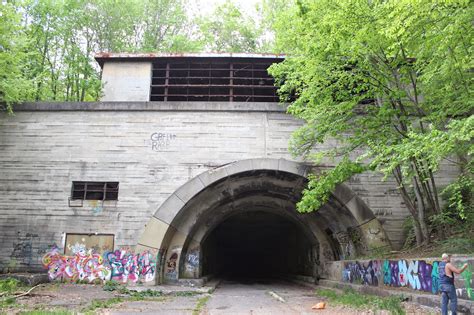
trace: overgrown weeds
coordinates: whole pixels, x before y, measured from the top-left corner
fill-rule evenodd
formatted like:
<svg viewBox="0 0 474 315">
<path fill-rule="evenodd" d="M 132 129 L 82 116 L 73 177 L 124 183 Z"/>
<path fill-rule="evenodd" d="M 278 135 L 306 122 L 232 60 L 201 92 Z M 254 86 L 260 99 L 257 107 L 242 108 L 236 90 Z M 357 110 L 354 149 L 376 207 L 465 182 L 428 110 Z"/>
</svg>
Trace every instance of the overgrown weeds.
<svg viewBox="0 0 474 315">
<path fill-rule="evenodd" d="M 21 315 L 72 315 L 73 313 L 69 311 L 65 310 L 34 310 L 30 311 L 27 311 L 18 313 Z"/>
<path fill-rule="evenodd" d="M 94 310 L 100 309 L 109 308 L 119 303 L 121 303 L 125 301 L 125 299 L 121 297 L 116 297 L 105 300 L 93 300 L 91 304 L 87 307 L 83 309 L 83 312 L 90 314 L 92 314 Z"/>
<path fill-rule="evenodd" d="M 340 304 L 349 306 L 354 307 L 360 309 L 383 310 L 387 310 L 394 314 L 406 314 L 401 304 L 403 297 L 397 296 L 381 297 L 370 295 L 361 294 L 351 289 L 347 289 L 340 293 L 333 290 L 327 289 L 320 289 L 315 292 L 319 296 L 326 297 L 330 301 L 336 304 Z"/>
<path fill-rule="evenodd" d="M 195 308 L 194 309 L 192 314 L 195 315 L 199 315 L 202 310 L 205 306 L 210 298 L 210 296 L 208 295 L 203 297 L 202 297 L 199 299 L 198 300 Z"/>
<path fill-rule="evenodd" d="M 7 278 L 5 279 L 0 279 L 0 309 L 6 308 L 7 307 L 11 307 L 15 305 L 16 301 L 14 294 L 21 289 L 27 288 L 18 280 L 13 278 Z"/>
<path fill-rule="evenodd" d="M 0 296 L 4 296 L 13 294 L 14 293 L 20 289 L 26 287 L 19 280 L 12 278 L 8 278 L 4 279 L 0 279 Z"/>
</svg>

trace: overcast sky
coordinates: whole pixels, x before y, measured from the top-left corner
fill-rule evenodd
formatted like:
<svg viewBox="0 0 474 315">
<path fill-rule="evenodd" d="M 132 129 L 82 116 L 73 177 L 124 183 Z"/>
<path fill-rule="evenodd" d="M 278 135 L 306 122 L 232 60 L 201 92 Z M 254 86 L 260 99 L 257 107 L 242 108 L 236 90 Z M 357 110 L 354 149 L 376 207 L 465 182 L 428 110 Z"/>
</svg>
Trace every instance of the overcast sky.
<svg viewBox="0 0 474 315">
<path fill-rule="evenodd" d="M 222 4 L 226 2 L 226 0 L 190 0 L 189 4 L 193 15 L 201 15 L 208 14 L 214 11 L 215 7 Z M 235 3 L 246 13 L 251 15 L 255 15 L 255 6 L 260 1 L 256 0 L 231 0 L 231 2 Z"/>
</svg>

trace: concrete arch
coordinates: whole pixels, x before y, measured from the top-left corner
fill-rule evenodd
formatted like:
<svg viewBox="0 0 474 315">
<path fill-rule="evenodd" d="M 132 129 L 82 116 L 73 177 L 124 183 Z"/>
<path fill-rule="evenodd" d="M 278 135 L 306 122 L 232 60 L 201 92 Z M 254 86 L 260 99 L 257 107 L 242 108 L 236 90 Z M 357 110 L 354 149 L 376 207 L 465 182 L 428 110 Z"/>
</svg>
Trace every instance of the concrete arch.
<svg viewBox="0 0 474 315">
<path fill-rule="evenodd" d="M 160 265 L 165 266 L 166 258 L 179 256 L 179 260 L 173 263 L 178 264 L 184 261 L 189 248 L 199 247 L 203 237 L 207 232 L 194 228 L 202 225 L 198 217 L 201 213 L 192 209 L 192 199 L 205 192 L 208 187 L 219 184 L 225 187 L 227 181 L 243 174 L 248 174 L 259 171 L 270 171 L 276 174 L 290 174 L 303 180 L 312 169 L 309 165 L 283 159 L 274 159 L 264 158 L 237 161 L 203 173 L 190 180 L 174 192 L 158 209 L 147 225 L 138 243 L 138 249 L 158 249 L 162 251 Z M 381 225 L 367 205 L 350 189 L 343 184 L 334 189 L 332 201 L 333 205 L 325 205 L 314 218 L 308 220 L 308 215 L 305 220 L 314 232 L 317 239 L 322 240 L 319 251 L 323 255 L 327 255 L 326 260 L 330 260 L 331 254 L 323 253 L 332 251 L 327 249 L 329 242 L 328 237 L 320 226 L 323 221 L 326 226 L 330 226 L 337 216 L 335 209 L 346 209 L 350 214 L 350 224 L 356 226 L 360 232 L 362 241 L 368 249 L 389 245 L 388 240 Z M 206 205 L 207 199 L 203 199 L 199 205 L 200 209 L 210 209 L 220 202 L 219 198 L 231 198 L 228 196 L 217 196 Z M 159 273 L 158 281 L 162 280 Z M 175 251 L 176 255 L 171 254 Z"/>
</svg>

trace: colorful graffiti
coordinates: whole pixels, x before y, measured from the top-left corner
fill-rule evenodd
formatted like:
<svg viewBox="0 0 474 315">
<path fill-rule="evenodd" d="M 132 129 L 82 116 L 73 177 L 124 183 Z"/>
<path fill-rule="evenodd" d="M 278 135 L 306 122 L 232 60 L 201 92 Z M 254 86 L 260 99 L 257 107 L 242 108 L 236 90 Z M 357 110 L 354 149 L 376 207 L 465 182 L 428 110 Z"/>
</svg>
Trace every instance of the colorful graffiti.
<svg viewBox="0 0 474 315">
<path fill-rule="evenodd" d="M 472 274 L 472 269 L 470 265 L 469 265 L 467 269 L 461 273 L 461 277 L 462 276 L 464 280 L 464 284 L 465 288 L 464 289 L 466 292 L 467 297 L 474 300 L 474 291 L 471 286 L 473 273 Z M 462 291 L 457 294 L 463 296 L 463 291 Z"/>
<path fill-rule="evenodd" d="M 177 252 L 173 252 L 168 260 L 166 264 L 166 278 L 169 280 L 177 280 L 178 276 L 177 272 L 178 254 Z"/>
<path fill-rule="evenodd" d="M 186 255 L 185 266 L 185 271 L 189 277 L 190 276 L 198 277 L 199 269 L 199 250 L 198 248 L 194 248 L 189 251 Z"/>
<path fill-rule="evenodd" d="M 125 282 L 129 281 L 136 282 L 140 280 L 145 282 L 154 280 L 155 275 L 156 261 L 151 253 L 147 251 L 137 255 L 133 254 L 126 250 L 117 250 L 113 252 L 107 252 L 103 255 L 98 254 L 91 249 L 87 250 L 84 244 L 76 244 L 71 247 L 73 255 L 69 256 L 65 255 L 60 252 L 58 247 L 54 247 L 47 253 L 43 257 L 43 265 L 48 271 L 49 278 L 52 280 L 84 281 L 93 282 L 97 279 L 101 281 L 113 280 Z"/>
<path fill-rule="evenodd" d="M 111 269 L 111 279 L 125 283 L 129 281 L 136 282 L 141 279 L 147 282 L 154 280 L 156 265 L 156 261 L 152 255 L 147 251 L 137 255 L 129 253 L 128 250 L 121 250 L 116 250 L 112 252 L 107 252 L 103 255 Z"/>
<path fill-rule="evenodd" d="M 405 287 L 420 291 L 430 292 L 434 294 L 438 294 L 440 283 L 438 269 L 439 261 L 428 262 L 424 260 L 400 260 L 396 261 L 390 260 L 371 260 L 363 262 L 355 261 L 345 262 L 342 274 L 342 281 L 357 284 L 369 285 L 374 286 L 383 285 L 395 287 Z M 472 279 L 471 265 L 467 270 L 462 273 L 461 277 L 464 281 L 464 287 L 457 289 L 458 296 L 463 298 L 474 299 L 474 293 L 471 287 Z"/>
<path fill-rule="evenodd" d="M 58 248 L 54 246 L 51 251 L 45 254 L 42 261 L 44 267 L 48 269 L 48 274 L 50 279 L 53 280 L 68 279 L 72 281 L 79 281 L 87 280 L 91 282 L 97 279 L 104 281 L 109 279 L 111 274 L 109 268 L 103 264 L 103 259 L 101 255 L 90 252 L 85 252 L 82 247 L 77 246 L 78 249 L 73 256 L 66 256 L 60 253 Z"/>
<path fill-rule="evenodd" d="M 377 286 L 379 282 L 379 278 L 381 277 L 381 273 L 380 262 L 376 261 L 370 261 L 367 263 L 353 262 L 347 263 L 344 269 L 343 274 L 343 281 L 353 283 L 359 284 L 372 285 Z"/>
</svg>

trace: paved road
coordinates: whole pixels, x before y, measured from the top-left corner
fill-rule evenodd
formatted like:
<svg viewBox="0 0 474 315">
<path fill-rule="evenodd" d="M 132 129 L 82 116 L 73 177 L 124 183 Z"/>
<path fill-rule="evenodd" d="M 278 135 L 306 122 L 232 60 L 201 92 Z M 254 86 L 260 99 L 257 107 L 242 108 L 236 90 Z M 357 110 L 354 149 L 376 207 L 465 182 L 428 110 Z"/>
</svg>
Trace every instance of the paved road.
<svg viewBox="0 0 474 315">
<path fill-rule="evenodd" d="M 174 314 L 194 314 L 210 315 L 223 314 L 269 314 L 273 315 L 284 314 L 335 314 L 339 315 L 350 314 L 375 314 L 373 312 L 327 303 L 326 310 L 312 310 L 311 306 L 325 299 L 315 295 L 314 289 L 282 281 L 226 281 L 221 282 L 213 293 L 209 294 L 205 288 L 194 289 L 192 293 L 188 287 L 170 286 L 165 288 L 157 286 L 151 288 L 167 293 L 167 295 L 156 297 L 150 297 L 145 300 L 135 300 L 130 296 L 124 296 L 116 291 L 104 291 L 102 285 L 59 284 L 55 283 L 46 284 L 40 287 L 32 294 L 18 298 L 15 305 L 0 308 L 0 314 L 17 314 L 21 311 L 41 309 L 47 311 L 58 311 L 58 307 L 63 311 L 65 310 L 76 313 L 89 309 L 93 302 L 100 302 L 107 304 L 107 308 L 94 308 L 94 314 Z M 427 314 L 440 313 L 436 310 L 423 308 L 413 303 L 404 302 L 404 306 L 408 314 Z M 110 299 L 115 299 L 119 296 L 124 300 L 109 304 Z M 389 311 L 377 311 L 376 314 L 383 315 Z M 132 289 L 140 289 L 145 290 L 151 287 L 137 287 Z"/>
<path fill-rule="evenodd" d="M 215 315 L 220 314 L 250 314 L 254 315 L 261 314 L 334 314 L 354 314 L 354 310 L 346 310 L 339 308 L 330 308 L 324 311 L 310 309 L 315 303 L 322 301 L 314 294 L 314 290 L 306 287 L 282 281 L 223 281 L 214 292 L 208 302 L 204 310 L 203 314 Z"/>
<path fill-rule="evenodd" d="M 252 314 L 250 315 L 267 314 L 275 315 L 282 314 L 331 314 L 346 315 L 358 313 L 353 309 L 340 306 L 329 306 L 324 310 L 312 310 L 311 306 L 323 300 L 314 294 L 314 289 L 283 281 L 256 280 L 248 281 L 243 280 L 237 281 L 223 280 L 212 294 L 204 294 L 189 296 L 167 297 L 160 301 L 128 301 L 111 309 L 102 311 L 101 314 L 189 314 L 215 315 L 222 314 L 242 315 Z M 198 308 L 199 303 L 204 304 Z"/>
</svg>

